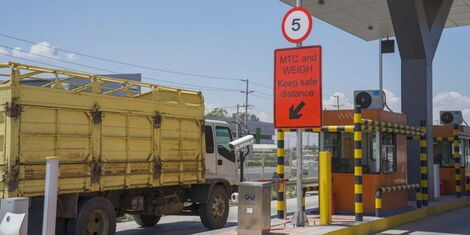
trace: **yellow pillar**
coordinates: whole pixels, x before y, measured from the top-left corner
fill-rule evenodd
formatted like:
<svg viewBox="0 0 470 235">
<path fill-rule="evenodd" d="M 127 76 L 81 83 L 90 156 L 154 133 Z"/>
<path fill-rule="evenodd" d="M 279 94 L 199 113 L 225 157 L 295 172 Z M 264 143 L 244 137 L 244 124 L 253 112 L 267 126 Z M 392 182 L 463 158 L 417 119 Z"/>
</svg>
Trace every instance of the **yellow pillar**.
<svg viewBox="0 0 470 235">
<path fill-rule="evenodd" d="M 320 173 L 319 182 L 320 214 L 320 224 L 325 225 L 330 224 L 332 220 L 332 185 L 331 162 L 331 152 L 320 152 Z"/>
</svg>

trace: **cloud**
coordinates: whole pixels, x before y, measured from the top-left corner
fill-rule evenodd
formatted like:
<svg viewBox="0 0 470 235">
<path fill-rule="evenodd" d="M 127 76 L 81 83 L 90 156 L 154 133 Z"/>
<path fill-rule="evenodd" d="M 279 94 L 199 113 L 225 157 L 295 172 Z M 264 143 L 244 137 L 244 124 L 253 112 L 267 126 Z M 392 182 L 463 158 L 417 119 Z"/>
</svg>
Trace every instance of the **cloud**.
<svg viewBox="0 0 470 235">
<path fill-rule="evenodd" d="M 24 50 L 20 47 L 15 47 L 12 51 L 12 55 L 16 57 L 19 57 L 29 59 L 43 59 L 46 57 L 50 58 L 59 59 L 60 57 L 58 53 L 58 50 L 49 43 L 47 42 L 43 42 L 32 45 L 29 50 L 30 51 Z"/>
<path fill-rule="evenodd" d="M 389 90 L 385 89 L 384 90 L 386 97 L 386 102 L 389 108 L 395 112 L 401 112 L 401 97 L 396 95 L 396 94 Z"/>
<path fill-rule="evenodd" d="M 1 47 L 0 48 L 0 59 L 3 55 L 4 56 L 8 54 L 8 51 Z"/>
<path fill-rule="evenodd" d="M 353 105 L 353 103 L 346 97 L 344 93 L 340 92 L 335 92 L 334 94 L 323 100 L 323 106 L 324 108 L 329 110 L 333 109 L 337 109 L 338 100 L 339 98 L 339 103 L 340 109 L 352 109 Z"/>
<path fill-rule="evenodd" d="M 206 114 L 212 111 L 213 109 L 222 106 L 218 103 L 205 103 L 205 114 Z"/>
<path fill-rule="evenodd" d="M 272 115 L 266 112 L 262 111 L 262 112 L 256 114 L 256 116 L 261 120 L 259 121 L 266 122 L 273 122 L 273 118 Z"/>
<path fill-rule="evenodd" d="M 70 60 L 75 60 L 77 57 L 77 55 L 73 53 L 69 53 L 67 56 L 67 59 Z"/>
<path fill-rule="evenodd" d="M 447 92 L 443 92 L 437 95 L 433 99 L 433 107 L 434 105 L 433 114 L 433 120 L 439 120 L 439 112 L 449 110 L 457 110 L 462 111 L 464 118 L 467 122 L 470 120 L 470 97 L 462 95 L 458 92 L 452 91 Z"/>
</svg>

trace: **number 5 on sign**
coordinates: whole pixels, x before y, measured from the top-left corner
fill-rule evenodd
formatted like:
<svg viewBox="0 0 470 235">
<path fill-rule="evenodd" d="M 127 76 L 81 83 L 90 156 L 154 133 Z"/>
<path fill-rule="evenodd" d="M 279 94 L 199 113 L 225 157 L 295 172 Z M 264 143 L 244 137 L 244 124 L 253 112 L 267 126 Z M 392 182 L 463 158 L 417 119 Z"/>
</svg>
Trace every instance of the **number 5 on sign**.
<svg viewBox="0 0 470 235">
<path fill-rule="evenodd" d="M 296 43 L 300 43 L 306 39 L 309 35 L 311 31 L 313 23 L 311 14 L 308 10 L 302 7 L 296 7 L 288 11 L 284 17 L 282 23 L 282 32 L 284 36 L 289 42 Z"/>
</svg>

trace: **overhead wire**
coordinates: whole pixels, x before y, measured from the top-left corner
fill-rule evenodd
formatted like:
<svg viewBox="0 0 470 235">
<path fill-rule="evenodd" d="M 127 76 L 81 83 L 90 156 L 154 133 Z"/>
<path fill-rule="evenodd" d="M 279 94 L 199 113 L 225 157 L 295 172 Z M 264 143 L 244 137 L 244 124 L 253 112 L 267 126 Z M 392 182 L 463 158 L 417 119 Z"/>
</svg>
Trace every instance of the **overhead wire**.
<svg viewBox="0 0 470 235">
<path fill-rule="evenodd" d="M 232 80 L 241 80 L 237 78 L 219 76 L 207 75 L 203 74 L 191 73 L 182 72 L 170 70 L 147 66 L 135 64 L 130 63 L 106 58 L 87 54 L 67 49 L 60 48 L 46 45 L 42 45 L 43 47 L 47 47 L 55 49 L 59 51 L 76 54 L 77 55 L 103 61 L 134 67 L 161 72 L 170 73 L 189 76 L 215 79 Z M 38 43 L 28 40 L 0 33 L 0 36 L 19 41 L 34 45 Z"/>
<path fill-rule="evenodd" d="M 214 91 L 221 92 L 223 91 L 238 92 L 238 90 L 218 87 L 205 86 L 199 85 L 188 84 L 170 81 L 142 76 L 143 80 L 144 79 L 160 82 L 163 82 L 176 85 L 183 86 L 189 89 L 194 89 L 194 87 L 203 88 L 207 90 L 212 89 Z M 43 55 L 22 50 L 16 49 L 22 53 L 24 53 L 57 61 L 62 63 L 66 63 L 87 68 L 93 69 L 99 71 L 103 71 L 109 73 L 123 73 L 117 71 L 96 67 L 74 62 L 63 60 L 53 57 Z M 2 55 L 31 62 L 40 64 L 48 66 L 57 67 L 62 69 L 79 71 L 77 72 L 90 73 L 87 71 L 79 70 L 53 64 L 41 62 L 36 60 L 15 56 L 0 52 Z M 7 47 L 9 46 L 0 45 L 1 46 L 12 50 L 15 48 Z"/>
</svg>

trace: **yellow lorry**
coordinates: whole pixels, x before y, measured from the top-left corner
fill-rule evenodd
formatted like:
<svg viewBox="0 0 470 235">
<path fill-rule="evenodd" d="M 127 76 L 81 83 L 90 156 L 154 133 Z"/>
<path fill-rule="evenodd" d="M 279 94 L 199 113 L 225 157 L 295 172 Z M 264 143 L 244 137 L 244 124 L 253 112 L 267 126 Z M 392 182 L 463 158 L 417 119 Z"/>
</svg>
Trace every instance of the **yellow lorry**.
<svg viewBox="0 0 470 235">
<path fill-rule="evenodd" d="M 125 213 L 133 214 L 137 223 L 142 226 L 154 226 L 162 215 L 185 214 L 191 215 L 199 214 L 202 222 L 209 229 L 222 228 L 226 223 L 229 206 L 228 199 L 237 183 L 237 161 L 228 144 L 232 139 L 228 123 L 204 120 L 204 100 L 200 92 L 70 71 L 33 66 L 10 62 L 0 64 L 0 102 L 2 106 L 0 113 L 0 198 L 30 197 L 28 227 L 31 235 L 37 233 L 41 227 L 44 196 L 45 157 L 58 156 L 60 161 L 57 213 L 57 234 L 114 234 L 117 217 Z"/>
</svg>

